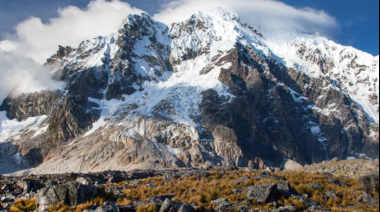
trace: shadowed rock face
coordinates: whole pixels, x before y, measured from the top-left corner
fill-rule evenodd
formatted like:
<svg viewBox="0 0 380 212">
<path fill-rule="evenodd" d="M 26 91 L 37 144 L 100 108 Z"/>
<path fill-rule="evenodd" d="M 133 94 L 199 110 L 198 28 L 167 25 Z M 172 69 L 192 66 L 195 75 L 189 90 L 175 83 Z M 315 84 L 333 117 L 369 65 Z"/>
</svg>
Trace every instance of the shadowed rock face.
<svg viewBox="0 0 380 212">
<path fill-rule="evenodd" d="M 43 115 L 51 115 L 53 111 L 54 104 L 59 100 L 60 96 L 60 91 L 54 91 L 52 92 L 46 92 L 27 94 L 23 94 L 15 98 L 9 97 L 4 100 L 0 107 L 0 111 L 7 111 L 8 118 L 12 119 L 16 119 L 20 121 L 23 121 L 30 117 L 35 117 Z"/>
<path fill-rule="evenodd" d="M 213 30 L 212 18 L 196 15 L 184 23 L 176 24 L 169 28 L 144 14 L 140 16 L 132 15 L 125 21 L 123 26 L 110 37 L 99 37 L 92 41 L 85 41 L 78 48 L 60 47 L 57 54 L 48 59 L 46 66 L 53 66 L 56 71 L 55 79 L 66 82 L 65 91 L 53 91 L 29 94 L 7 98 L 0 107 L 1 111 L 7 111 L 8 118 L 24 121 L 31 117 L 48 116 L 39 128 L 46 127 L 46 132 L 36 134 L 37 129 L 20 131 L 20 138 L 9 138 L 15 150 L 11 155 L 20 152 L 23 164 L 31 166 L 42 165 L 31 173 L 104 171 L 109 170 L 173 168 L 189 167 L 204 168 L 218 166 L 234 166 L 264 169 L 268 166 L 283 166 L 289 159 L 302 164 L 311 164 L 334 158 L 344 159 L 355 154 L 362 154 L 374 158 L 379 158 L 378 124 L 372 123 L 367 115 L 349 95 L 335 86 L 336 82 L 326 75 L 311 78 L 306 72 L 287 67 L 276 57 L 264 54 L 254 46 L 247 44 L 248 39 L 263 41 L 264 37 L 256 30 L 241 23 L 236 17 L 229 20 L 227 16 L 222 20 L 235 25 L 234 32 L 239 35 L 228 50 L 213 47 L 223 40 L 223 35 Z M 297 46 L 301 50 L 297 53 L 303 60 L 317 65 L 324 74 L 330 73 L 335 64 L 317 50 L 315 58 L 309 55 L 311 51 L 303 46 Z M 221 84 L 214 87 L 207 85 L 214 80 Z M 179 78 L 189 72 L 196 73 L 186 78 Z M 203 77 L 209 80 L 200 83 Z M 372 99 L 376 105 L 376 95 Z M 160 91 L 152 90 L 153 86 Z"/>
<path fill-rule="evenodd" d="M 216 126 L 221 125 L 232 128 L 231 134 L 237 135 L 238 139 L 226 137 L 228 141 L 236 144 L 243 154 L 233 154 L 240 157 L 240 161 L 234 164 L 245 167 L 254 156 L 259 156 L 265 160 L 277 162 L 281 161 L 283 156 L 290 158 L 302 163 L 313 163 L 334 157 L 345 158 L 351 152 L 363 152 L 374 157 L 378 157 L 378 151 L 372 149 L 379 144 L 370 138 L 368 133 L 371 125 L 365 115 L 358 117 L 355 113 L 362 113 L 351 99 L 342 93 L 335 90 L 325 91 L 321 89 L 326 81 L 313 79 L 295 70 L 289 70 L 281 67 L 274 61 L 261 59 L 254 50 L 237 45 L 238 47 L 230 51 L 228 55 L 218 60 L 232 63 L 229 69 L 222 69 L 218 80 L 229 86 L 230 92 L 237 97 L 231 100 L 219 98 L 217 93 L 211 90 L 204 93 L 203 105 L 202 122 L 207 129 L 216 137 L 220 132 L 214 131 Z M 339 112 L 329 116 L 312 110 L 304 110 L 309 106 L 317 105 L 320 109 L 332 104 L 339 108 Z M 310 131 L 305 131 L 306 120 L 314 122 L 318 125 L 325 138 L 319 138 L 311 135 Z M 290 89 L 309 99 L 301 103 L 295 102 Z M 286 86 L 278 86 L 281 82 Z M 229 128 L 223 132 L 228 133 Z"/>
</svg>

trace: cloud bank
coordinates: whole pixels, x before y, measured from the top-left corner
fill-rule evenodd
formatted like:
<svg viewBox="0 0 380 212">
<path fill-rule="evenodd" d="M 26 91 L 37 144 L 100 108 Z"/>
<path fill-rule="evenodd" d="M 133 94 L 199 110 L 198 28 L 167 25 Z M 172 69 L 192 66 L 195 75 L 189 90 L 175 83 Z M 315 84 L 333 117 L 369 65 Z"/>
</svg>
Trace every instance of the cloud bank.
<svg viewBox="0 0 380 212">
<path fill-rule="evenodd" d="M 10 52 L 0 51 L 0 102 L 5 98 L 12 92 L 12 96 L 16 96 L 22 93 L 30 93 L 44 90 L 59 89 L 61 88 L 63 84 L 56 81 L 52 80 L 52 76 L 50 72 L 45 68 L 41 65 L 32 59 Z"/>
<path fill-rule="evenodd" d="M 129 13 L 141 13 L 144 11 L 131 7 L 129 4 L 115 0 L 109 2 L 105 0 L 96 0 L 89 3 L 87 7 L 83 9 L 73 6 L 69 6 L 63 9 L 58 9 L 58 17 L 52 19 L 46 24 L 42 23 L 41 19 L 36 17 L 32 17 L 16 26 L 16 34 L 11 37 L 6 41 L 0 42 L 0 48 L 7 50 L 11 49 L 21 54 L 32 58 L 42 64 L 49 57 L 58 50 L 58 45 L 77 47 L 81 41 L 91 39 L 101 35 L 109 35 L 121 25 L 122 21 Z"/>
<path fill-rule="evenodd" d="M 174 20 L 176 22 L 185 20 L 192 15 L 195 11 L 199 10 L 207 12 L 217 7 L 222 7 L 234 11 L 244 21 L 260 29 L 265 32 L 285 30 L 313 34 L 318 34 L 329 35 L 332 31 L 336 29 L 338 25 L 335 19 L 323 11 L 320 11 L 309 8 L 303 8 L 299 9 L 285 4 L 279 1 L 271 0 L 173 0 L 162 5 L 160 13 L 155 15 L 155 19 L 159 20 L 167 24 L 171 24 Z"/>
</svg>

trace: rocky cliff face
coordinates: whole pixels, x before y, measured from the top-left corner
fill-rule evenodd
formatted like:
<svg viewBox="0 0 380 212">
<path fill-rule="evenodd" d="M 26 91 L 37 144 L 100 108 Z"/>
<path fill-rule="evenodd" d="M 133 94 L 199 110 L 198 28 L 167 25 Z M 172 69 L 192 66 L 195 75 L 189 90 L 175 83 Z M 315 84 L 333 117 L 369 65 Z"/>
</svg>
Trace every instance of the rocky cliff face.
<svg viewBox="0 0 380 212">
<path fill-rule="evenodd" d="M 5 99 L 0 109 L 1 133 L 2 150 L 0 158 L 19 153 L 19 164 L 33 165 L 42 164 L 29 172 L 34 173 L 86 172 L 90 171 L 192 167 L 230 166 L 264 168 L 268 166 L 282 166 L 289 158 L 305 165 L 337 157 L 343 159 L 350 157 L 379 158 L 378 126 L 379 106 L 379 59 L 349 47 L 343 47 L 324 38 L 299 34 L 283 33 L 279 36 L 265 36 L 256 29 L 241 22 L 239 18 L 219 8 L 208 14 L 198 13 L 183 23 L 174 24 L 170 27 L 156 22 L 148 15 L 130 15 L 119 28 L 110 36 L 82 42 L 78 48 L 60 47 L 58 52 L 47 60 L 46 65 L 56 68 L 55 79 L 66 82 L 65 90 L 28 94 Z M 7 152 L 2 149 L 10 145 L 17 151 Z"/>
</svg>

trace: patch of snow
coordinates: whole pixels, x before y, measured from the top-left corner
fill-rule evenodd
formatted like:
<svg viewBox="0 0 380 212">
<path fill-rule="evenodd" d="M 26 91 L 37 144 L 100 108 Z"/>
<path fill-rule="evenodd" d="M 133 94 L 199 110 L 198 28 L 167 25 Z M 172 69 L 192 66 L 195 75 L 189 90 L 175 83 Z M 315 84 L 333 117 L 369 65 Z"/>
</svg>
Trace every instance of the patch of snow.
<svg viewBox="0 0 380 212">
<path fill-rule="evenodd" d="M 109 122 L 110 121 L 106 121 L 104 117 L 101 117 L 97 122 L 93 123 L 91 130 L 90 130 L 82 137 L 87 137 L 91 135 L 97 131 L 97 130 L 106 126 Z"/>
<path fill-rule="evenodd" d="M 10 120 L 5 116 L 5 112 L 0 112 L 0 119 L 1 123 L 0 132 L 0 142 L 4 142 L 8 140 L 9 139 L 13 139 L 18 140 L 21 138 L 21 134 L 26 133 L 28 133 L 32 131 L 37 131 L 41 128 L 40 127 L 48 117 L 48 116 L 45 115 L 37 117 L 32 117 L 27 119 L 27 120 L 20 122 L 15 119 L 16 120 Z"/>
<path fill-rule="evenodd" d="M 46 126 L 41 128 L 35 132 L 35 134 L 31 137 L 36 137 L 42 134 L 46 133 L 49 126 L 50 125 L 46 125 Z"/>
<path fill-rule="evenodd" d="M 301 95 L 296 92 L 290 88 L 288 86 L 288 88 L 290 92 L 293 97 L 294 101 L 298 103 L 302 103 L 304 101 L 308 101 L 308 99 Z"/>
</svg>

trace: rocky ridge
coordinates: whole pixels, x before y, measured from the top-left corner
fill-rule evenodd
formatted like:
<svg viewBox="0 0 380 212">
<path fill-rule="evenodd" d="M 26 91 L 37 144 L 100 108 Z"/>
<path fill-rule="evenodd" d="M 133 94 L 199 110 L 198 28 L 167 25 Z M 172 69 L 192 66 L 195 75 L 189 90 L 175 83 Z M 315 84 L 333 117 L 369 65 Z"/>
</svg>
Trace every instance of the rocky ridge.
<svg viewBox="0 0 380 212">
<path fill-rule="evenodd" d="M 236 16 L 222 9 L 218 9 L 208 14 L 198 12 L 188 20 L 170 27 L 154 21 L 148 14 L 130 15 L 112 35 L 82 42 L 78 48 L 60 47 L 58 52 L 47 60 L 46 67 L 54 67 L 56 80 L 64 81 L 66 85 L 62 91 L 48 91 L 31 94 L 24 94 L 16 98 L 8 97 L 0 107 L 1 134 L 0 157 L 11 162 L 17 171 L 22 167 L 40 166 L 23 173 L 38 174 L 116 170 L 179 168 L 187 167 L 206 168 L 221 166 L 232 166 L 256 168 L 281 167 L 290 159 L 302 164 L 313 164 L 334 158 L 345 159 L 349 157 L 379 158 L 378 127 L 378 57 L 374 57 L 349 47 L 343 47 L 326 39 L 313 36 L 294 34 L 289 37 L 267 37 L 254 28 L 245 24 Z"/>
</svg>

